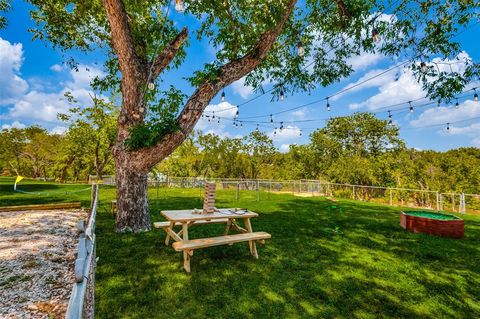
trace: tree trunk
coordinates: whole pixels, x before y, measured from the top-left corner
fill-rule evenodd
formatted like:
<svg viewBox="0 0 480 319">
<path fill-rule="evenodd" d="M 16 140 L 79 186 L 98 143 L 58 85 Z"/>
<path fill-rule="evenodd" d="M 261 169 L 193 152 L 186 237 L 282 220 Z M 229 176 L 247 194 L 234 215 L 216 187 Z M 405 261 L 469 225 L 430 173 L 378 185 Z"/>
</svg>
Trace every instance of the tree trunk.
<svg viewBox="0 0 480 319">
<path fill-rule="evenodd" d="M 115 156 L 116 162 L 116 177 L 117 201 L 116 232 L 141 232 L 150 230 L 151 224 L 148 206 L 148 189 L 147 181 L 148 171 L 140 171 L 135 168 L 129 160 L 128 155 L 122 152 L 117 152 L 118 156 Z"/>
</svg>

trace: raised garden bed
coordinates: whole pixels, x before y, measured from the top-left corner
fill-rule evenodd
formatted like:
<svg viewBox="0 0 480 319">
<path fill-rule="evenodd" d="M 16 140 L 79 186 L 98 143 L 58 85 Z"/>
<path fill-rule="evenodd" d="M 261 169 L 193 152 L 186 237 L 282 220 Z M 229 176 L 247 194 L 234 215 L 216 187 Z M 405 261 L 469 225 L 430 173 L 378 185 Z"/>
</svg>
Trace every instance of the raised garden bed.
<svg viewBox="0 0 480 319">
<path fill-rule="evenodd" d="M 437 236 L 455 238 L 464 238 L 464 220 L 452 215 L 428 212 L 420 211 L 410 211 L 408 212 L 401 212 L 400 217 L 400 226 L 403 228 L 416 233 L 423 233 Z"/>
</svg>

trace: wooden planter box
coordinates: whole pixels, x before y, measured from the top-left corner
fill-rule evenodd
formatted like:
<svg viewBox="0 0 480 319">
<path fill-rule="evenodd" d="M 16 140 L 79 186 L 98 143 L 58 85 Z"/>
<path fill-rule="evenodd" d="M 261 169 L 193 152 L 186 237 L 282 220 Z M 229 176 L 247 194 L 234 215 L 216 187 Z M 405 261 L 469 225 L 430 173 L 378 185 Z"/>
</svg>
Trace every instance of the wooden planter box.
<svg viewBox="0 0 480 319">
<path fill-rule="evenodd" d="M 462 219 L 455 217 L 455 219 L 449 220 L 445 220 L 430 218 L 422 217 L 409 214 L 401 211 L 400 218 L 400 226 L 405 229 L 406 229 L 415 233 L 423 233 L 437 236 L 453 238 L 464 238 L 464 222 Z"/>
</svg>

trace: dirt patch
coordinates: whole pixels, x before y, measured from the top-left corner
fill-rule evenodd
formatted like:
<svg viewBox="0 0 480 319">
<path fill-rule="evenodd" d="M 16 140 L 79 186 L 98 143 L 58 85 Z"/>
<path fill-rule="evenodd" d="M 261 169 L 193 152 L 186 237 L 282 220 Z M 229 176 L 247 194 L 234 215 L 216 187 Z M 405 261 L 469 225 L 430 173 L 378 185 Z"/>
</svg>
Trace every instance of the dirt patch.
<svg viewBox="0 0 480 319">
<path fill-rule="evenodd" d="M 0 212 L 0 318 L 63 318 L 64 316 L 74 281 L 74 267 L 76 248 L 79 236 L 75 226 L 78 220 L 87 218 L 87 213 L 82 210 L 50 210 L 46 211 L 32 211 Z"/>
</svg>

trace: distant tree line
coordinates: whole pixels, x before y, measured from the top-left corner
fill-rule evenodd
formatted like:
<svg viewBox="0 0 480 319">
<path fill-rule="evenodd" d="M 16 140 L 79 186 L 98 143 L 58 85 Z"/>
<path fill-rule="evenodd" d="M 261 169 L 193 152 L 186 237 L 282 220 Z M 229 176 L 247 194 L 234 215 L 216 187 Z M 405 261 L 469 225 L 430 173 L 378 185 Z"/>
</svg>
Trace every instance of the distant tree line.
<svg viewBox="0 0 480 319">
<path fill-rule="evenodd" d="M 263 132 L 256 130 L 241 138 L 220 137 L 216 135 L 197 132 L 191 135 L 164 161 L 157 165 L 155 169 L 171 176 L 194 176 L 248 179 L 319 179 L 342 183 L 476 193 L 480 193 L 480 149 L 474 147 L 457 149 L 444 152 L 409 149 L 399 135 L 398 128 L 367 113 L 357 113 L 351 116 L 330 119 L 325 126 L 311 133 L 309 143 L 302 145 L 291 145 L 288 152 L 282 153 L 276 149 L 271 138 Z M 2 130 L 0 141 L 0 169 L 7 175 L 19 174 L 31 177 L 54 178 L 58 180 L 87 180 L 89 175 L 101 176 L 115 173 L 110 150 L 115 139 L 115 108 L 109 104 L 97 100 L 94 106 L 84 109 L 73 109 L 61 118 L 69 123 L 69 128 L 64 135 L 49 134 L 46 130 L 35 126 L 19 129 L 14 128 Z"/>
</svg>

